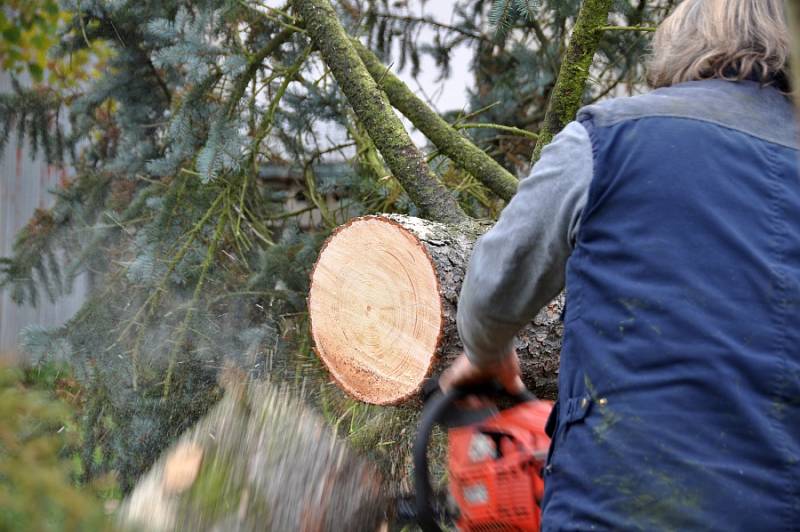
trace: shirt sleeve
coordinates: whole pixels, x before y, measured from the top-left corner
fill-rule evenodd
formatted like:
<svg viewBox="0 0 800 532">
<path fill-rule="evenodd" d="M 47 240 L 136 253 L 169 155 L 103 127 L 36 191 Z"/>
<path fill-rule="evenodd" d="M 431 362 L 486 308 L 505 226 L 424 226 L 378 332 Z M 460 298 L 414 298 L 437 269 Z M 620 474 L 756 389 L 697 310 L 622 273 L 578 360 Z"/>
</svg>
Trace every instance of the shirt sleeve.
<svg viewBox="0 0 800 532">
<path fill-rule="evenodd" d="M 514 349 L 514 336 L 546 304 L 564 288 L 566 262 L 574 246 L 593 173 L 593 158 L 591 142 L 587 131 L 579 122 L 571 122 L 544 149 L 528 177 L 521 180 L 516 194 L 503 211 L 496 225 L 478 240 L 470 260 L 459 298 L 457 317 L 458 329 L 468 357 L 475 365 L 484 366 L 505 356 Z"/>
</svg>

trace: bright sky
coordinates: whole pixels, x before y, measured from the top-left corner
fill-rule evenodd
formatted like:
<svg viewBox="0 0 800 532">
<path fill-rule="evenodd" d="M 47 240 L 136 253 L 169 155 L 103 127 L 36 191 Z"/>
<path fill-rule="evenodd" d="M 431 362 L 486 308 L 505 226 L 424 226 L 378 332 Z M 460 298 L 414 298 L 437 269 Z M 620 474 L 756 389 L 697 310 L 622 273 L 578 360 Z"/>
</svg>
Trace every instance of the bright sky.
<svg viewBox="0 0 800 532">
<path fill-rule="evenodd" d="M 434 106 L 441 112 L 463 108 L 467 102 L 466 88 L 472 84 L 474 79 L 469 70 L 469 65 L 472 54 L 471 50 L 466 46 L 458 47 L 451 59 L 451 78 L 442 83 L 436 83 L 438 71 L 433 60 L 429 57 L 424 57 L 419 78 L 419 83 L 424 91 L 431 99 Z M 430 0 L 423 5 L 419 0 L 412 0 L 411 5 L 415 7 L 414 11 L 420 16 L 426 16 L 444 23 L 452 23 L 454 7 L 458 2 L 454 0 Z M 398 75 L 413 89 L 417 89 L 417 82 L 410 76 L 410 67 Z M 434 34 L 432 30 L 423 31 L 423 36 L 429 37 Z"/>
</svg>

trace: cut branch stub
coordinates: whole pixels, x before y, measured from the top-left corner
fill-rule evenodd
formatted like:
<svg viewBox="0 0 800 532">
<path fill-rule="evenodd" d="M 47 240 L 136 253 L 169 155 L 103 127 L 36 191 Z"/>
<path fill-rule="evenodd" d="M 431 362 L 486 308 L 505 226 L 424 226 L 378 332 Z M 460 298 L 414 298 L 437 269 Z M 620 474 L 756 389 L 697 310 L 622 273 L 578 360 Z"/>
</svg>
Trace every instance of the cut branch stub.
<svg viewBox="0 0 800 532">
<path fill-rule="evenodd" d="M 448 225 L 401 215 L 360 217 L 337 229 L 324 245 L 312 274 L 308 303 L 312 335 L 317 352 L 341 388 L 357 399 L 374 404 L 398 404 L 415 397 L 427 375 L 437 373 L 462 351 L 455 323 L 457 299 L 473 244 L 487 227 L 472 224 Z M 527 386 L 543 398 L 554 396 L 562 329 L 559 317 L 564 299 L 558 298 L 541 312 L 518 336 L 517 346 Z"/>
</svg>

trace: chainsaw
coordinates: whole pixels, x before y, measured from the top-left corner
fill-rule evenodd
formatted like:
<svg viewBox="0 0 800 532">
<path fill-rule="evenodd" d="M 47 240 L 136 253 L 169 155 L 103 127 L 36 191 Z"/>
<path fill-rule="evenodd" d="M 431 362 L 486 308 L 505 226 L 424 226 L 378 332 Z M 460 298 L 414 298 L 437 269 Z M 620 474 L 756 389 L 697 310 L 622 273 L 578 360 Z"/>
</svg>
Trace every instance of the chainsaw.
<svg viewBox="0 0 800 532">
<path fill-rule="evenodd" d="M 425 403 L 413 449 L 416 494 L 407 496 L 397 504 L 398 521 L 417 521 L 424 532 L 441 532 L 440 524 L 455 526 L 457 530 L 468 532 L 500 531 L 533 532 L 540 530 L 540 506 L 544 490 L 542 472 L 550 444 L 545 429 L 553 402 L 539 400 L 528 391 L 512 397 L 498 385 L 484 385 L 464 387 L 442 393 L 436 380 L 430 380 L 424 388 Z M 448 431 L 448 493 L 435 493 L 430 482 L 427 449 L 434 425 L 440 425 Z M 461 407 L 458 402 L 470 396 L 482 396 L 507 406 L 503 408 L 496 405 L 476 410 Z"/>
</svg>

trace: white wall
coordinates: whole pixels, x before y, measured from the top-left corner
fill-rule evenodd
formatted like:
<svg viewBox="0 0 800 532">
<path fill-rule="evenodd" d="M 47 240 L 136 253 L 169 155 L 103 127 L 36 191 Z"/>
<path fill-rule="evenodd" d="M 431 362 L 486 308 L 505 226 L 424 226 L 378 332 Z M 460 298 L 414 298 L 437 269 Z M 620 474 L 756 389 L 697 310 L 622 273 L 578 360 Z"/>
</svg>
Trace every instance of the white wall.
<svg viewBox="0 0 800 532">
<path fill-rule="evenodd" d="M 40 155 L 32 162 L 28 143 L 18 146 L 15 131 L 0 156 L 0 256 L 11 256 L 15 235 L 27 223 L 36 208 L 49 208 L 55 199 L 48 191 L 57 185 L 60 177 L 67 175 L 67 170 L 55 168 L 47 164 Z M 44 326 L 57 326 L 69 319 L 80 306 L 86 292 L 86 279 L 80 278 L 75 283 L 73 293 L 51 304 L 43 293 L 38 307 L 18 306 L 11 301 L 7 290 L 0 291 L 0 352 L 14 350 L 18 344 L 18 332 L 28 324 L 38 324 Z M 7 74 L 0 71 L 0 93 L 11 92 L 11 87 Z"/>
</svg>

